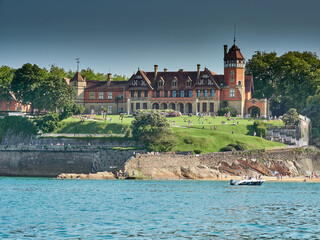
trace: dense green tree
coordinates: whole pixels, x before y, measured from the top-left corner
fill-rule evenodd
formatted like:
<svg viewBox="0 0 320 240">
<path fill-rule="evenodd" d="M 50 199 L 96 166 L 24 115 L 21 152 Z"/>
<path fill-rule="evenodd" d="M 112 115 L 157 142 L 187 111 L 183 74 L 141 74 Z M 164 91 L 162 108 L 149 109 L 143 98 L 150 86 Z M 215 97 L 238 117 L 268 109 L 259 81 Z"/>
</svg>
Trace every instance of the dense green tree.
<svg viewBox="0 0 320 240">
<path fill-rule="evenodd" d="M 257 51 L 248 62 L 246 66 L 246 74 L 252 74 L 254 77 L 254 97 L 259 98 L 266 98 L 270 99 L 273 97 L 274 89 L 274 80 L 275 72 L 274 65 L 276 61 L 277 57 L 275 52 L 268 53 Z"/>
<path fill-rule="evenodd" d="M 47 75 L 47 76 L 40 86 L 38 86 L 34 92 L 35 96 L 34 103 L 34 107 L 40 111 L 44 110 L 51 111 L 61 110 L 65 107 L 74 103 L 74 95 L 75 93 L 73 88 L 67 84 L 63 77 L 65 73 L 64 69 L 55 66 L 51 66 L 50 72 Z"/>
<path fill-rule="evenodd" d="M 10 98 L 11 82 L 13 78 L 14 74 L 14 70 L 7 66 L 1 66 L 0 69 L 0 99 L 5 100 L 11 99 Z"/>
<path fill-rule="evenodd" d="M 315 95 L 313 96 L 309 96 L 307 100 L 307 107 L 301 112 L 302 114 L 307 116 L 311 119 L 312 123 L 312 133 L 313 137 L 319 137 L 320 135 L 320 87 L 319 89 Z"/>
<path fill-rule="evenodd" d="M 283 121 L 286 125 L 293 126 L 298 124 L 299 122 L 299 114 L 298 114 L 296 109 L 292 108 L 291 107 L 287 113 L 283 115 Z"/>
<path fill-rule="evenodd" d="M 82 77 L 84 77 L 88 80 L 106 81 L 107 81 L 107 74 L 101 73 L 94 73 L 94 70 L 90 69 L 92 68 L 88 68 L 86 69 L 82 69 L 80 73 L 81 73 Z M 129 79 L 124 75 L 118 75 L 116 74 L 112 76 L 112 81 L 125 81 Z"/>
<path fill-rule="evenodd" d="M 253 97 L 261 98 L 265 97 L 269 99 L 271 104 L 271 110 L 273 114 L 278 116 L 283 114 L 291 108 L 296 108 L 300 112 L 305 108 L 307 98 L 314 95 L 320 83 L 320 61 L 316 54 L 308 52 L 288 52 L 278 58 L 274 52 L 271 53 L 256 52 L 250 60 L 248 60 L 246 74 L 253 74 L 255 91 Z"/>
<path fill-rule="evenodd" d="M 170 151 L 174 146 L 176 141 L 175 137 L 171 131 L 170 126 L 165 117 L 156 112 L 146 113 L 141 112 L 137 114 L 132 122 L 131 126 L 132 130 L 132 134 L 134 138 L 145 143 L 147 150 L 152 151 Z"/>
<path fill-rule="evenodd" d="M 11 88 L 18 100 L 21 100 L 23 104 L 31 104 L 31 109 L 33 113 L 36 97 L 37 99 L 36 92 L 41 85 L 44 81 L 47 76 L 47 71 L 44 69 L 39 68 L 36 64 L 33 65 L 29 63 L 25 64 L 21 67 L 22 68 L 17 69 L 11 83 Z"/>
</svg>

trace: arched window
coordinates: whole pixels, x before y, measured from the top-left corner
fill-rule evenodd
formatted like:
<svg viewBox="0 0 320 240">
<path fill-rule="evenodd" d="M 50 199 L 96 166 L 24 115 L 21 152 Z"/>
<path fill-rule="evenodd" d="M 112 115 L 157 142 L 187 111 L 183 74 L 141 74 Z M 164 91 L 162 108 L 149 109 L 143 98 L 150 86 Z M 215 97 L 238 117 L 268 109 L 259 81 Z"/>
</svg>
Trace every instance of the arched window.
<svg viewBox="0 0 320 240">
<path fill-rule="evenodd" d="M 160 80 L 158 83 L 159 88 L 160 87 L 164 86 L 164 84 L 163 80 Z"/>
<path fill-rule="evenodd" d="M 172 83 L 172 86 L 175 87 L 179 84 L 178 83 L 176 79 L 174 79 Z"/>
</svg>

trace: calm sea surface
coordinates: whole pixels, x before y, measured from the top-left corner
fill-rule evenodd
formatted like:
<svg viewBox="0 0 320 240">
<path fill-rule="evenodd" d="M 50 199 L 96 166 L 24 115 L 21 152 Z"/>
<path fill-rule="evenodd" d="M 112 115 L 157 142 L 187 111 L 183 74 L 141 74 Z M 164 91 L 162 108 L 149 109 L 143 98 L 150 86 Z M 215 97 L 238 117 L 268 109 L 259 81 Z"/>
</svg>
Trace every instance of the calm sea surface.
<svg viewBox="0 0 320 240">
<path fill-rule="evenodd" d="M 231 186 L 226 182 L 194 181 L 137 181 L 115 180 L 64 180 L 33 178 L 9 178 L 1 177 L 0 182 L 0 238 L 21 239 L 117 239 L 125 238 L 138 239 L 320 239 L 320 184 L 312 183 L 266 183 L 260 187 L 236 186 Z"/>
</svg>

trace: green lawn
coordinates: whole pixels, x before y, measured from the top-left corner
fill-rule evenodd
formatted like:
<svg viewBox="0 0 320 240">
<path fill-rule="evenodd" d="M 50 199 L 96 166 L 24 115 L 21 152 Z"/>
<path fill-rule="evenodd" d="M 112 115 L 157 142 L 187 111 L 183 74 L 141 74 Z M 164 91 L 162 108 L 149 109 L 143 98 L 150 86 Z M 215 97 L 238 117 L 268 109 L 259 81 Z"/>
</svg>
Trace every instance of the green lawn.
<svg viewBox="0 0 320 240">
<path fill-rule="evenodd" d="M 180 116 L 182 117 L 171 118 L 167 118 L 170 123 L 172 130 L 177 137 L 178 143 L 174 149 L 174 151 L 192 151 L 196 149 L 202 150 L 202 153 L 216 152 L 231 143 L 244 143 L 248 149 L 261 149 L 271 147 L 278 147 L 285 146 L 284 144 L 268 141 L 259 137 L 253 137 L 253 121 L 246 119 L 236 118 L 236 120 L 227 121 L 227 117 L 203 117 L 199 119 L 197 116 L 187 117 L 189 116 Z M 107 120 L 102 120 L 102 116 L 97 116 L 92 120 L 86 120 L 85 122 L 81 122 L 79 118 L 68 118 L 62 122 L 62 127 L 55 132 L 59 133 L 86 133 L 90 134 L 99 133 L 113 134 L 124 133 L 126 129 L 130 127 L 133 116 L 125 116 L 123 122 L 121 122 L 119 115 L 110 115 Z M 283 125 L 282 121 L 269 121 L 268 124 L 279 125 Z M 188 129 L 189 120 L 193 122 Z M 222 121 L 227 122 L 225 125 L 221 124 Z M 218 130 L 213 130 L 215 125 Z M 235 121 L 236 125 L 232 124 Z M 112 116 L 112 122 L 110 119 Z"/>
</svg>

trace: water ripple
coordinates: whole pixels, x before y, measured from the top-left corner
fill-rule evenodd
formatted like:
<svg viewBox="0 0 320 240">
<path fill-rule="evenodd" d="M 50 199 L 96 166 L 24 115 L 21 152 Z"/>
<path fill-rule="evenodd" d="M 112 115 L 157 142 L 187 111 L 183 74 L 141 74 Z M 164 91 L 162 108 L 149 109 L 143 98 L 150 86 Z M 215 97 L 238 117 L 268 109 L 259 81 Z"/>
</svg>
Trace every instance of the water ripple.
<svg viewBox="0 0 320 240">
<path fill-rule="evenodd" d="M 260 187 L 239 187 L 229 186 L 227 182 L 191 181 L 120 181 L 64 180 L 25 178 L 1 178 L 0 185 L 0 238 L 21 239 L 33 238 L 40 239 L 117 239 L 125 238 L 140 239 L 292 239 L 319 239 L 320 233 L 319 217 L 320 213 L 320 184 L 296 183 L 266 183 Z"/>
</svg>

